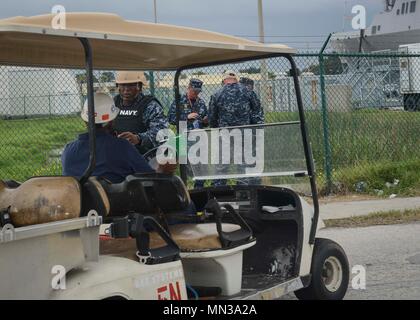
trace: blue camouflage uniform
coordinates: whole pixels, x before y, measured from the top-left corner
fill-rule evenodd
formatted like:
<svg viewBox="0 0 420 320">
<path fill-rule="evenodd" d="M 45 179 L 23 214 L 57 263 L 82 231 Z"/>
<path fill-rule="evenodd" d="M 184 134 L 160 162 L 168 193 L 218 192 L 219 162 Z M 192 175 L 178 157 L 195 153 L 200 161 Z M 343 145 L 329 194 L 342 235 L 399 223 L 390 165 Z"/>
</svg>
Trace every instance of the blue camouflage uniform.
<svg viewBox="0 0 420 320">
<path fill-rule="evenodd" d="M 260 100 L 254 90 L 254 82 L 252 79 L 244 77 L 242 77 L 241 79 L 240 77 L 239 83 L 243 84 L 251 93 L 251 94 L 257 101 L 261 109 L 261 104 Z M 260 111 L 263 112 L 263 110 Z"/>
<path fill-rule="evenodd" d="M 243 85 L 238 83 L 226 84 L 211 97 L 209 107 L 209 122 L 211 127 L 215 128 L 219 128 L 231 126 L 237 126 L 255 124 L 264 124 L 264 114 L 259 99 Z"/>
<path fill-rule="evenodd" d="M 264 124 L 264 113 L 260 101 L 254 92 L 249 90 L 245 85 L 238 83 L 234 83 L 230 84 L 226 84 L 214 94 L 211 97 L 209 105 L 209 123 L 212 128 L 220 128 L 234 126 L 238 126 L 258 124 Z M 212 184 L 215 186 L 221 186 L 226 185 L 227 180 L 214 180 Z M 219 173 L 226 173 L 227 168 L 223 165 L 218 168 Z M 238 180 L 246 183 L 245 179 Z"/>
<path fill-rule="evenodd" d="M 209 115 L 208 114 L 207 108 L 204 100 L 199 97 L 193 102 L 189 100 L 187 94 L 184 94 L 181 98 L 180 103 L 181 107 L 180 112 L 180 121 L 188 121 L 187 126 L 188 130 L 198 129 L 202 129 L 203 125 L 202 120 Z M 171 105 L 168 114 L 168 120 L 170 124 L 176 125 L 176 102 L 174 101 Z M 188 115 L 194 112 L 200 115 L 195 124 L 193 120 L 188 120 Z"/>
<path fill-rule="evenodd" d="M 138 135 L 141 141 L 140 145 L 136 145 L 136 147 L 142 155 L 143 154 L 157 146 L 156 136 L 159 130 L 169 128 L 168 122 L 163 110 L 163 108 L 156 98 L 152 96 L 146 96 L 141 92 L 130 106 L 123 106 L 121 96 L 118 95 L 114 98 L 115 104 L 120 110 L 118 117 L 113 122 L 113 128 L 119 133 L 126 132 L 131 132 Z"/>
<path fill-rule="evenodd" d="M 257 99 L 258 104 L 260 105 L 261 111 L 262 112 L 263 112 L 262 105 L 261 107 L 261 102 L 259 98 L 254 90 L 254 80 L 251 79 L 246 77 L 242 77 L 241 79 L 240 77 L 239 83 L 240 83 L 246 87 L 251 93 L 251 94 L 256 101 Z M 242 179 L 245 180 L 249 184 L 257 184 L 255 185 L 261 184 L 261 181 L 263 181 L 259 178 L 252 178 L 248 179 Z"/>
<path fill-rule="evenodd" d="M 208 115 L 208 111 L 204 100 L 199 97 L 193 101 L 189 100 L 187 92 L 180 98 L 180 114 L 179 121 L 187 121 L 187 130 L 201 129 L 205 126 L 203 121 Z M 176 100 L 171 105 L 168 114 L 168 119 L 169 123 L 175 125 L 177 124 L 176 111 Z M 192 78 L 189 83 L 189 86 L 198 93 L 202 91 L 202 87 L 203 83 L 201 80 Z M 204 187 L 205 181 L 203 180 L 196 180 L 194 184 L 195 189 Z M 192 113 L 196 113 L 200 116 L 196 119 L 189 120 L 188 115 Z M 192 168 L 189 166 L 187 166 L 187 171 L 190 176 L 193 176 Z M 188 141 L 188 148 L 192 142 Z"/>
</svg>

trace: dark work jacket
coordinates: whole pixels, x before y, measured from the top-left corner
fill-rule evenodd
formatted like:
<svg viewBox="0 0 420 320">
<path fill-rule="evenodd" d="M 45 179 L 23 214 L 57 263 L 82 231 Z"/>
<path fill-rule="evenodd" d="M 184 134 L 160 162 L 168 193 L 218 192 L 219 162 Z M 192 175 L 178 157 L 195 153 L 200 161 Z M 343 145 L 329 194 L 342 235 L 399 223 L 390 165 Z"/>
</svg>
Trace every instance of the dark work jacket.
<svg viewBox="0 0 420 320">
<path fill-rule="evenodd" d="M 92 175 L 105 178 L 114 183 L 122 182 L 128 175 L 138 173 L 148 173 L 154 171 L 145 160 L 127 140 L 117 138 L 106 132 L 96 131 L 96 165 Z M 77 177 L 82 176 L 88 166 L 90 153 L 89 146 L 89 138 L 87 132 L 80 135 L 78 139 L 66 145 L 62 155 L 62 172 L 64 176 L 73 176 Z"/>
</svg>

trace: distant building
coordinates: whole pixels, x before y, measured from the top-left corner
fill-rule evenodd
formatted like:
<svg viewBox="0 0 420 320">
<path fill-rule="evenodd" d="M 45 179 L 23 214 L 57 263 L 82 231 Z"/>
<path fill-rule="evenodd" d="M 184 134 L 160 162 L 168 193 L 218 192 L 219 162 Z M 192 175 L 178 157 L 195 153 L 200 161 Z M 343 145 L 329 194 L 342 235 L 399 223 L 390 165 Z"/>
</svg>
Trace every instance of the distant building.
<svg viewBox="0 0 420 320">
<path fill-rule="evenodd" d="M 81 99 L 77 82 L 74 74 L 71 70 L 55 69 L 45 69 L 21 67 L 14 67 L 2 66 L 0 69 L 0 117 L 4 119 L 54 115 L 63 115 L 72 114 L 80 112 L 81 106 Z"/>
<path fill-rule="evenodd" d="M 112 96 L 118 94 L 118 89 L 115 82 L 109 82 L 103 83 L 95 82 L 94 84 L 93 82 L 94 91 L 97 92 L 101 92 L 109 94 Z M 83 83 L 82 86 L 82 95 L 85 96 L 87 95 L 87 88 L 86 83 Z"/>
</svg>

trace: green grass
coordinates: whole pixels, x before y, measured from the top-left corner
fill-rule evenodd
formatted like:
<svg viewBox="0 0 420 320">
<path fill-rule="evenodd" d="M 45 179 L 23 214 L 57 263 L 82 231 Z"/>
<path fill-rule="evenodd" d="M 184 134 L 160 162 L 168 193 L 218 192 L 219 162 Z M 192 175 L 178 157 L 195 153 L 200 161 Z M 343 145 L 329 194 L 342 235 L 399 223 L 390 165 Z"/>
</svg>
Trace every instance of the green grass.
<svg viewBox="0 0 420 320">
<path fill-rule="evenodd" d="M 331 159 L 333 181 L 335 182 L 335 193 L 355 192 L 354 184 L 361 181 L 368 182 L 368 188 L 364 193 L 375 194 L 374 189 L 383 190 L 385 196 L 393 193 L 410 196 L 420 194 L 420 112 L 413 112 L 378 110 L 365 109 L 351 112 L 332 112 L 328 113 L 329 124 Z M 322 116 L 319 112 L 306 112 L 306 117 L 310 134 L 310 139 L 317 173 L 318 183 L 321 194 L 325 193 L 325 153 Z M 266 118 L 272 122 L 298 120 L 296 113 L 267 113 Z M 385 189 L 385 182 L 394 182 L 394 178 L 400 180 L 400 185 L 393 189 Z"/>
<path fill-rule="evenodd" d="M 0 143 L 0 179 L 13 179 L 21 181 L 35 175 L 57 175 L 61 174 L 61 169 L 60 160 L 57 156 L 58 151 L 63 148 L 66 143 L 76 138 L 77 134 L 85 131 L 85 125 L 79 117 L 61 117 L 59 118 L 30 119 L 14 120 L 0 120 L 0 132 L 2 132 L 2 140 Z"/>
<path fill-rule="evenodd" d="M 420 112 L 364 110 L 349 112 L 332 112 L 328 113 L 332 165 L 336 170 L 354 165 L 362 165 L 367 162 L 374 162 L 383 160 L 398 161 L 416 157 L 420 159 Z M 321 112 L 306 112 L 306 117 L 310 134 L 311 145 L 318 171 L 324 170 L 324 139 Z M 267 113 L 265 118 L 271 122 L 297 120 L 297 113 Z"/>
<path fill-rule="evenodd" d="M 378 195 L 378 190 L 382 190 L 384 197 L 394 194 L 406 196 L 416 196 L 420 195 L 420 158 L 407 160 L 398 161 L 383 161 L 371 163 L 366 162 L 357 166 L 345 168 L 339 171 L 335 176 L 335 180 L 340 182 L 346 190 L 343 192 L 357 192 L 356 185 L 359 182 L 365 182 L 366 188 L 363 193 L 374 195 Z M 386 186 L 387 182 L 393 184 L 394 180 L 399 180 L 398 185 Z"/>
<path fill-rule="evenodd" d="M 365 227 L 377 225 L 382 225 L 403 224 L 415 222 L 420 222 L 420 208 L 417 209 L 401 211 L 394 211 L 373 213 L 365 216 L 354 217 L 341 219 L 332 219 L 324 220 L 326 227 L 339 227 L 348 228 Z"/>
</svg>

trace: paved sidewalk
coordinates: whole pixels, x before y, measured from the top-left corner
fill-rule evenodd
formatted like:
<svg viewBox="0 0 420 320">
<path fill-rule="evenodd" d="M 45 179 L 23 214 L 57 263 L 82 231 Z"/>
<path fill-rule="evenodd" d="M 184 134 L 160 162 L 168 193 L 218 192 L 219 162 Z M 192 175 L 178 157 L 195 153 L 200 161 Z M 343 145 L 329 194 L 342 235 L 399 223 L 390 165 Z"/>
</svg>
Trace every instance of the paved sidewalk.
<svg viewBox="0 0 420 320">
<path fill-rule="evenodd" d="M 335 202 L 323 204 L 320 205 L 320 215 L 322 219 L 335 219 L 346 218 L 354 216 L 361 216 L 380 211 L 401 210 L 420 208 L 420 197 L 413 198 L 401 198 L 378 200 L 370 200 L 342 202 Z"/>
</svg>

